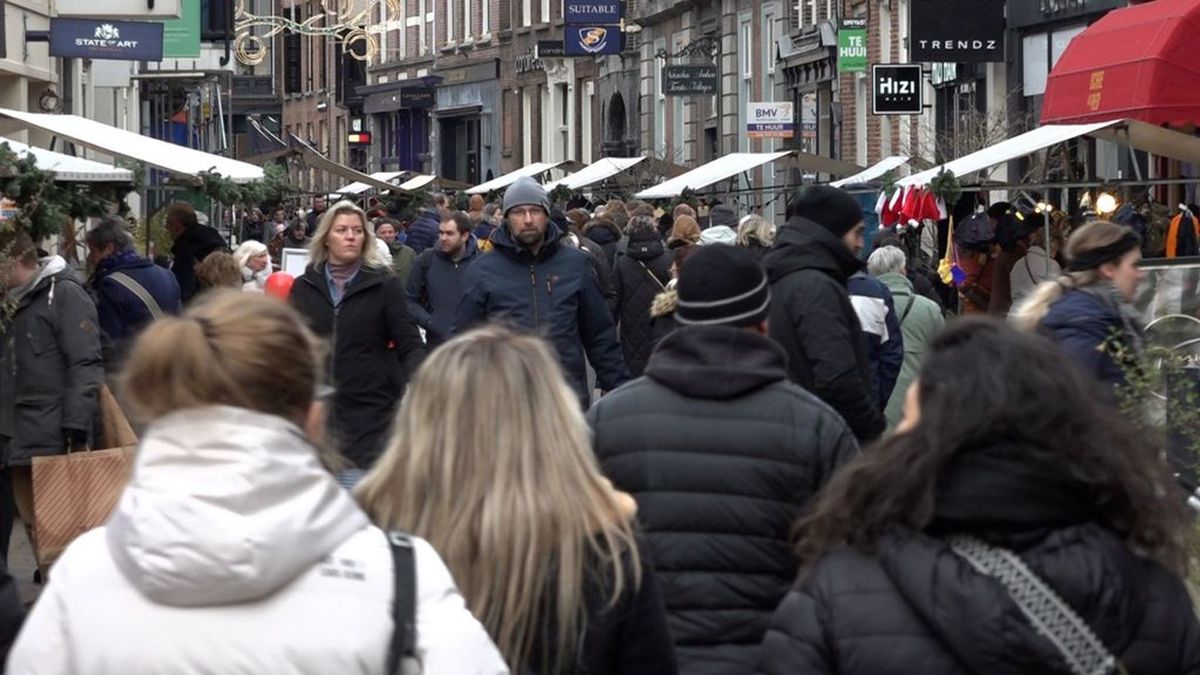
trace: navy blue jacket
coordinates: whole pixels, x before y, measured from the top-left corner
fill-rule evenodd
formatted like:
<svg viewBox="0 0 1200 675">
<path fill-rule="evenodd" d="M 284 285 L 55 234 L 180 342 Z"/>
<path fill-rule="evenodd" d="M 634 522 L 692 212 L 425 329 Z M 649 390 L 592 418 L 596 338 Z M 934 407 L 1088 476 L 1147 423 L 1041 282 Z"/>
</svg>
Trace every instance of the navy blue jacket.
<svg viewBox="0 0 1200 675">
<path fill-rule="evenodd" d="M 432 247 L 437 243 L 439 236 L 438 232 L 440 224 L 439 214 L 436 208 L 429 208 L 422 211 L 416 220 L 411 223 L 408 230 L 405 244 L 419 254 Z"/>
<path fill-rule="evenodd" d="M 887 286 L 875 278 L 860 271 L 847 279 L 847 288 L 867 341 L 869 361 L 873 388 L 882 408 L 886 409 L 903 364 L 904 352 L 901 326 L 896 312 L 892 295 Z"/>
<path fill-rule="evenodd" d="M 1100 347 L 1113 338 L 1125 342 L 1128 349 L 1132 349 L 1135 336 L 1129 334 L 1131 330 L 1136 331 L 1141 328 L 1125 326 L 1117 307 L 1094 294 L 1079 290 L 1069 290 L 1051 304 L 1048 311 L 1039 324 L 1039 332 L 1051 338 L 1068 357 L 1098 381 L 1113 385 L 1124 384 L 1126 374 L 1110 353 Z"/>
<path fill-rule="evenodd" d="M 148 307 L 136 294 L 111 277 L 116 271 L 125 274 L 144 288 L 165 314 L 178 314 L 181 310 L 181 299 L 180 288 L 175 276 L 172 272 L 155 264 L 149 259 L 138 256 L 132 251 L 112 255 L 99 263 L 92 280 L 92 287 L 95 293 L 99 324 L 104 334 L 111 342 L 115 354 L 119 357 L 125 353 L 140 330 L 154 319 Z"/>
<path fill-rule="evenodd" d="M 510 237 L 507 227 L 500 227 L 492 234 L 493 252 L 482 256 L 470 265 L 464 280 L 465 291 L 457 312 L 454 331 L 459 332 L 485 320 L 499 319 L 521 327 L 535 329 L 555 347 L 566 377 L 585 405 L 590 400 L 584 352 L 596 372 L 599 386 L 610 391 L 630 378 L 616 335 L 612 317 L 587 254 L 560 242 L 561 231 L 551 223 L 548 227 L 545 242 L 536 257 Z"/>
<path fill-rule="evenodd" d="M 417 325 L 426 330 L 426 342 L 431 348 L 447 340 L 453 325 L 463 290 L 463 281 L 469 265 L 480 255 L 476 240 L 473 236 L 468 239 L 466 253 L 460 261 L 454 261 L 438 247 L 428 249 L 418 256 L 408 278 L 406 291 L 409 311 Z"/>
</svg>

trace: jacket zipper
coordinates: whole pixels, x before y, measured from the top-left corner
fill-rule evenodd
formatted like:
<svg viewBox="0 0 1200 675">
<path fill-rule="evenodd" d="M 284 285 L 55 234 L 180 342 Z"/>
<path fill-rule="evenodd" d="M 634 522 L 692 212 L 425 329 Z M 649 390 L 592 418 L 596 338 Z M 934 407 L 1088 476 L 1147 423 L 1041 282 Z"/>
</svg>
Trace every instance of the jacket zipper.
<svg viewBox="0 0 1200 675">
<path fill-rule="evenodd" d="M 530 264 L 530 272 L 531 288 L 533 303 L 533 323 L 536 327 L 539 323 L 538 298 L 538 292 L 536 280 L 535 266 Z"/>
</svg>

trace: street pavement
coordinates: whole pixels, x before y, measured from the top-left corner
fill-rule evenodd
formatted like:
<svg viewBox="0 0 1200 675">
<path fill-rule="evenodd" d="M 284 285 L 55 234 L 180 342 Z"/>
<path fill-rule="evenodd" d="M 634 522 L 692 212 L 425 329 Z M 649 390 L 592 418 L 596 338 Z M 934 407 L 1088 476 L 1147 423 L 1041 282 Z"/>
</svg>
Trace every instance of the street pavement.
<svg viewBox="0 0 1200 675">
<path fill-rule="evenodd" d="M 25 529 L 20 521 L 16 520 L 13 527 L 8 555 L 9 573 L 13 576 L 17 583 L 21 599 L 26 605 L 31 604 L 37 597 L 41 589 L 40 585 L 34 583 L 34 574 L 36 567 L 34 559 L 33 550 L 27 537 Z"/>
</svg>

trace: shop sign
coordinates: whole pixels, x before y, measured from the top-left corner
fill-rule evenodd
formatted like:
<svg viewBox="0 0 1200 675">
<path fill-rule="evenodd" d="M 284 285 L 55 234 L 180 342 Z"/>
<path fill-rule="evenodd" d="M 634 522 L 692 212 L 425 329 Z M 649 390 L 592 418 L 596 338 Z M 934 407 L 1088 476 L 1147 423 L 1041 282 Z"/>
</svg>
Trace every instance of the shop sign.
<svg viewBox="0 0 1200 675">
<path fill-rule="evenodd" d="M 163 58 L 198 58 L 200 54 L 200 11 L 201 0 L 181 0 L 181 18 L 162 21 L 164 26 L 163 47 Z"/>
<path fill-rule="evenodd" d="M 515 58 L 515 73 L 520 74 L 536 71 L 544 70 L 544 67 L 535 50 L 531 50 Z"/>
<path fill-rule="evenodd" d="M 105 60 L 162 61 L 164 25 L 160 22 L 141 22 L 53 18 L 50 21 L 50 52 L 52 56 Z"/>
<path fill-rule="evenodd" d="M 867 68 L 867 18 L 849 18 L 842 20 L 838 33 L 838 54 L 837 61 L 839 73 L 865 72 Z"/>
<path fill-rule="evenodd" d="M 662 94 L 669 96 L 710 96 L 717 94 L 719 83 L 718 71 L 716 65 L 669 65 L 662 68 Z"/>
<path fill-rule="evenodd" d="M 535 56 L 539 59 L 558 57 L 562 57 L 566 55 L 565 45 L 563 41 L 557 40 L 540 40 L 536 43 L 535 50 Z"/>
<path fill-rule="evenodd" d="M 584 26 L 566 25 L 564 35 L 565 53 L 569 56 L 595 56 L 619 54 L 622 48 L 623 36 L 619 25 L 588 25 Z"/>
<path fill-rule="evenodd" d="M 399 98 L 399 104 L 401 109 L 426 109 L 433 108 L 435 104 L 435 90 L 431 87 L 409 87 L 400 89 Z"/>
<path fill-rule="evenodd" d="M 603 25 L 620 24 L 622 17 L 620 0 L 564 0 L 564 22 L 569 25 Z"/>
<path fill-rule="evenodd" d="M 873 114 L 878 115 L 905 114 L 919 114 L 923 113 L 922 88 L 922 67 L 918 64 L 905 64 L 901 65 L 873 65 L 872 70 L 873 94 Z"/>
<path fill-rule="evenodd" d="M 795 129 L 793 103 L 759 102 L 750 102 L 747 109 L 747 126 L 746 133 L 749 138 L 793 138 Z"/>
<path fill-rule="evenodd" d="M 917 62 L 1004 62 L 1005 6 L 1004 0 L 910 0 L 910 58 Z"/>
<path fill-rule="evenodd" d="M 1073 18 L 1099 14 L 1115 9 L 1125 7 L 1129 4 L 1128 0 L 1007 0 L 1007 25 L 1014 28 L 1038 25 Z"/>
</svg>

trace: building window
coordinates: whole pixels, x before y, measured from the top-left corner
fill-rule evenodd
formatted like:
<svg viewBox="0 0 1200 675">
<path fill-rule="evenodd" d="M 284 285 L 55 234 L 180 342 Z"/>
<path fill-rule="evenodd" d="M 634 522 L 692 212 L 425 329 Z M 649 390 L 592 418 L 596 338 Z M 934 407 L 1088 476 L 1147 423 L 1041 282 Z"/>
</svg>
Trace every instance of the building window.
<svg viewBox="0 0 1200 675">
<path fill-rule="evenodd" d="M 227 0 L 201 0 L 200 25 L 201 39 L 208 41 L 224 39 L 228 28 L 229 16 L 228 10 L 232 3 L 228 3 Z"/>
<path fill-rule="evenodd" d="M 748 19 L 744 19 L 741 24 L 740 29 L 739 52 L 742 56 L 742 78 L 747 80 L 752 78 L 753 73 L 754 51 L 751 47 L 752 43 L 752 22 Z"/>
<path fill-rule="evenodd" d="M 570 134 L 571 101 L 569 88 L 566 83 L 556 85 L 561 106 L 561 113 L 559 123 L 559 139 L 561 151 L 557 158 L 564 161 L 574 157 Z"/>
<path fill-rule="evenodd" d="M 532 25 L 532 17 L 533 9 L 532 0 L 522 0 L 522 26 L 528 26 Z"/>
<path fill-rule="evenodd" d="M 652 93 L 654 109 L 653 144 L 655 152 L 659 154 L 661 158 L 669 160 L 666 144 L 666 98 L 663 92 L 663 86 L 661 74 L 665 61 L 656 58 L 652 61 L 653 75 L 653 88 Z M 657 39 L 653 45 L 653 53 L 657 54 L 661 50 L 665 50 L 666 44 L 664 39 Z"/>
<path fill-rule="evenodd" d="M 472 15 L 472 4 L 473 0 L 463 0 L 462 5 L 462 32 L 464 40 L 469 40 L 473 38 Z"/>
<path fill-rule="evenodd" d="M 541 0 L 541 23 L 549 23 L 551 20 L 551 5 L 550 0 Z"/>
<path fill-rule="evenodd" d="M 446 0 L 445 6 L 446 10 L 445 24 L 446 30 L 445 35 L 447 44 L 454 42 L 455 36 L 454 8 L 455 0 Z"/>
<path fill-rule="evenodd" d="M 737 112 L 738 128 L 735 135 L 739 139 L 738 146 L 742 151 L 749 151 L 750 140 L 745 132 L 746 127 L 747 103 L 752 99 L 752 81 L 753 59 L 756 51 L 752 46 L 752 24 L 750 16 L 742 15 L 739 20 L 738 41 L 738 54 L 742 55 L 740 68 L 741 72 L 737 80 Z"/>
<path fill-rule="evenodd" d="M 762 16 L 762 37 L 763 41 L 762 58 L 762 77 L 761 86 L 762 90 L 761 101 L 774 101 L 775 95 L 775 59 L 776 55 L 775 40 L 776 29 L 775 20 L 775 14 L 765 12 Z M 774 188 L 774 170 L 770 164 L 763 167 L 763 176 L 762 185 L 766 188 Z M 761 147 L 763 151 L 772 151 L 776 149 L 776 139 L 763 139 Z"/>
<path fill-rule="evenodd" d="M 481 35 L 488 36 L 491 34 L 491 23 L 490 0 L 483 0 L 481 3 Z"/>
</svg>

